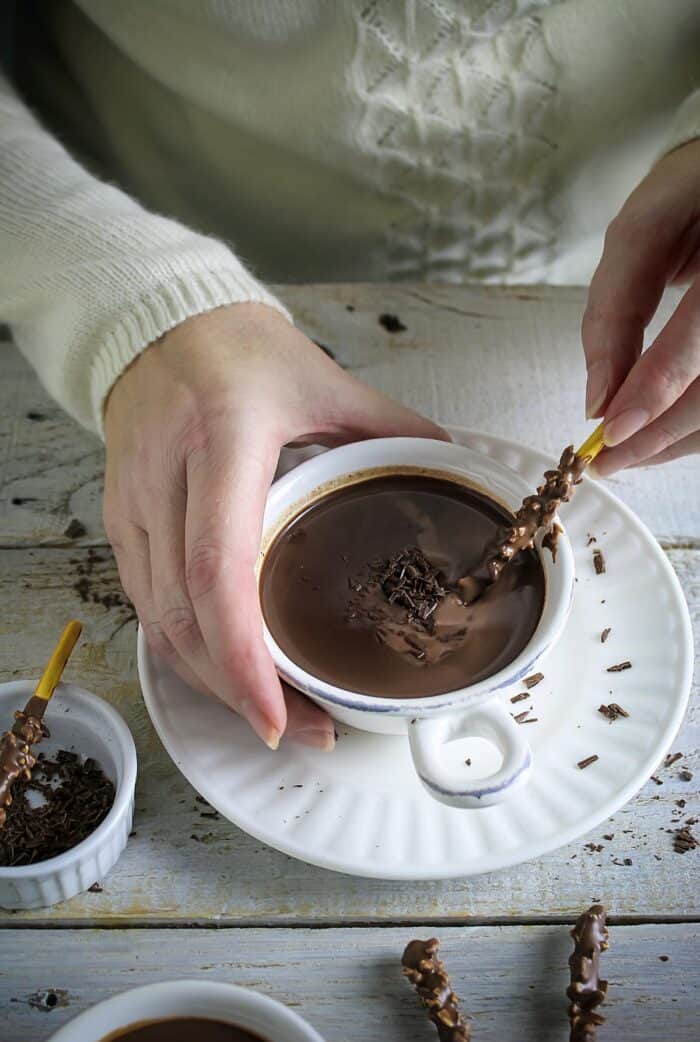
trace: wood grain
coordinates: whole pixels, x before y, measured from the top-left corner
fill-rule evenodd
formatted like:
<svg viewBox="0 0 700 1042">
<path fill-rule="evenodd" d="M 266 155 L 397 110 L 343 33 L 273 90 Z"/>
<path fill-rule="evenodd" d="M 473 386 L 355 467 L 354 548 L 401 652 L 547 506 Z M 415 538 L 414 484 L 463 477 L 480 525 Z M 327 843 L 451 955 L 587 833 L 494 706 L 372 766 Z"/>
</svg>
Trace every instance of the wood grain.
<svg viewBox="0 0 700 1042">
<path fill-rule="evenodd" d="M 327 1042 L 432 1042 L 437 1037 L 399 968 L 400 953 L 411 936 L 433 936 L 432 924 L 411 929 L 265 930 L 213 930 L 4 931 L 0 948 L 0 999 L 4 1042 L 44 1042 L 56 1029 L 87 1006 L 127 988 L 163 979 L 200 978 L 232 982 L 255 989 L 292 1006 L 313 1024 Z M 565 990 L 568 980 L 567 958 L 572 946 L 567 926 L 478 927 L 440 930 L 442 953 L 464 1008 L 473 1017 L 474 1038 L 482 1042 L 517 1039 L 521 1042 L 564 1042 L 568 1036 Z M 611 927 L 611 948 L 603 957 L 603 972 L 610 982 L 601 1042 L 654 1042 L 671 1037 L 674 1042 L 697 1042 L 697 947 L 700 930 L 686 925 Z M 18 973 L 17 952 L 30 972 Z"/>
<path fill-rule="evenodd" d="M 681 856 L 672 851 L 669 830 L 674 822 L 700 810 L 699 712 L 696 685 L 692 707 L 674 748 L 684 752 L 684 759 L 659 775 L 664 784 L 648 783 L 638 796 L 594 833 L 531 863 L 484 878 L 414 885 L 351 878 L 300 863 L 259 843 L 224 820 L 213 820 L 164 752 L 147 717 L 136 681 L 135 626 L 128 604 L 120 597 L 116 567 L 109 550 L 33 548 L 0 551 L 0 647 L 1 679 L 37 675 L 56 635 L 60 620 L 75 616 L 85 623 L 85 632 L 66 671 L 66 677 L 109 699 L 125 717 L 136 739 L 139 761 L 135 832 L 125 853 L 99 894 L 87 893 L 54 908 L 27 913 L 0 913 L 0 922 L 32 921 L 138 924 L 151 922 L 310 923 L 495 920 L 564 918 L 595 897 L 604 897 L 622 917 L 694 916 L 700 912 L 697 872 L 699 850 Z M 700 635 L 700 551 L 672 550 L 668 554 L 684 587 Z M 73 587 L 91 555 L 87 603 Z M 686 766 L 695 773 L 692 782 L 680 781 L 679 771 Z M 118 601 L 107 609 L 91 597 Z M 585 848 L 590 841 L 604 846 L 600 853 Z M 685 808 L 675 806 L 678 799 L 687 800 Z M 614 832 L 612 843 L 601 837 Z"/>
<path fill-rule="evenodd" d="M 362 379 L 414 407 L 441 420 L 509 437 L 557 455 L 567 441 L 579 442 L 590 428 L 583 420 L 584 369 L 579 330 L 586 291 L 577 288 L 331 285 L 278 288 L 301 328 L 330 348 L 339 362 Z M 23 359 L 8 343 L 0 343 L 0 538 L 3 545 L 66 544 L 64 530 L 73 516 L 82 520 L 87 530 L 84 542 L 104 542 L 100 511 L 102 451 L 97 439 L 83 431 L 50 400 Z M 641 517 L 661 541 L 668 544 L 700 546 L 700 456 L 662 467 L 625 472 L 610 480 L 610 487 Z M 389 334 L 378 323 L 379 313 L 396 312 L 407 327 L 405 333 Z M 650 337 L 669 315 L 679 291 L 668 293 L 651 328 Z"/>
</svg>

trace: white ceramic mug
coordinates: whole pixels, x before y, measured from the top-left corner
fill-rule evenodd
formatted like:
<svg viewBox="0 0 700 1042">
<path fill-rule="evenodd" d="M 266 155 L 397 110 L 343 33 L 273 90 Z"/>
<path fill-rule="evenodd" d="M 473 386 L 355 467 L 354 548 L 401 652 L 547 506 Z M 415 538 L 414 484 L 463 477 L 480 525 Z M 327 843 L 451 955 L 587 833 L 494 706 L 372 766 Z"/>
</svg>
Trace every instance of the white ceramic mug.
<svg viewBox="0 0 700 1042">
<path fill-rule="evenodd" d="M 296 1013 L 273 999 L 233 984 L 201 980 L 180 980 L 153 983 L 118 994 L 88 1009 L 66 1024 L 50 1037 L 49 1042 L 100 1042 L 114 1033 L 144 1021 L 175 1017 L 199 1017 L 231 1024 L 258 1034 L 267 1042 L 323 1042 L 322 1037 Z"/>
<path fill-rule="evenodd" d="M 526 782 L 533 760 L 528 742 L 499 696 L 531 673 L 562 633 L 572 603 L 574 583 L 574 559 L 570 544 L 564 532 L 559 537 L 556 560 L 536 542 L 545 577 L 545 602 L 537 628 L 525 647 L 511 663 L 484 680 L 444 694 L 421 698 L 383 698 L 343 689 L 311 675 L 288 657 L 264 625 L 265 642 L 281 677 L 328 711 L 333 718 L 362 730 L 393 735 L 408 734 L 415 769 L 428 792 L 441 803 L 464 808 L 483 807 L 502 802 Z M 354 443 L 312 457 L 277 480 L 270 488 L 265 509 L 258 575 L 274 537 L 301 510 L 336 489 L 385 472 L 437 474 L 477 488 L 513 512 L 533 489 L 512 469 L 458 444 L 425 439 L 390 438 Z M 496 746 L 503 759 L 496 772 L 467 786 L 447 764 L 442 750 L 447 741 L 470 737 L 485 738 Z"/>
</svg>

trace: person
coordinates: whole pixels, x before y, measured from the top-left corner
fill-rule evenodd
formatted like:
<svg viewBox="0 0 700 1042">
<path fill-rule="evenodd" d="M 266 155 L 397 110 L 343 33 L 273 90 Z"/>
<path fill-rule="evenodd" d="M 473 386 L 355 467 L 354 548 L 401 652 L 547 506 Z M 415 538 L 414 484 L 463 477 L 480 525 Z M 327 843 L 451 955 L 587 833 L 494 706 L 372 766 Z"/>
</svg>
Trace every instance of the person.
<svg viewBox="0 0 700 1042">
<path fill-rule="evenodd" d="M 345 373 L 294 326 L 292 316 L 252 270 L 273 281 L 381 280 L 591 283 L 581 331 L 587 368 L 587 415 L 604 418 L 608 448 L 597 464 L 601 476 L 628 465 L 659 462 L 700 449 L 700 91 L 700 7 L 695 0 L 462 0 L 254 0 L 206 0 L 191 6 L 172 0 L 60 0 L 4 5 L 6 67 L 0 95 L 0 314 L 51 393 L 79 422 L 105 436 L 104 524 L 124 583 L 151 645 L 189 681 L 239 711 L 272 749 L 283 734 L 326 750 L 333 746 L 333 724 L 317 707 L 281 687 L 263 644 L 253 571 L 265 496 L 283 444 L 311 442 L 334 445 L 360 437 L 397 434 L 446 437 L 440 428 Z M 643 332 L 669 282 L 691 280 L 669 323 L 642 355 Z"/>
</svg>

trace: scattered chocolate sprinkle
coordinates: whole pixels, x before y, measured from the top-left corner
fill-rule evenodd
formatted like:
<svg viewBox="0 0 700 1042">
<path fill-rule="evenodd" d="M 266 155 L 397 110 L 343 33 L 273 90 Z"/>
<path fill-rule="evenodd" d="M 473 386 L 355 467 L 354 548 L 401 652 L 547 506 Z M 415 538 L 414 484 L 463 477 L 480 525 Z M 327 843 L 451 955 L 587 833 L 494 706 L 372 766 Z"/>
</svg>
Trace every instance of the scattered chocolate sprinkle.
<svg viewBox="0 0 700 1042">
<path fill-rule="evenodd" d="M 531 697 L 529 692 L 525 691 L 515 695 L 510 698 L 511 703 L 516 703 Z"/>
<path fill-rule="evenodd" d="M 529 724 L 533 723 L 538 722 L 539 718 L 531 717 L 521 721 L 524 724 Z"/>
<path fill-rule="evenodd" d="M 668 962 L 669 960 L 669 956 L 667 955 L 659 955 L 659 960 L 663 962 Z"/>
<path fill-rule="evenodd" d="M 534 687 L 541 682 L 544 678 L 543 673 L 539 672 L 525 678 L 523 682 L 525 686 L 528 690 Z"/>
<path fill-rule="evenodd" d="M 11 501 L 12 505 L 23 505 L 32 502 L 37 502 L 36 497 L 12 497 Z"/>
<path fill-rule="evenodd" d="M 610 722 L 622 717 L 626 718 L 629 717 L 629 713 L 616 703 L 611 703 L 606 705 L 602 703 L 599 707 L 598 711 L 602 714 L 607 717 Z"/>
<path fill-rule="evenodd" d="M 354 312 L 355 311 L 355 307 L 351 304 L 347 304 L 345 307 L 346 311 L 350 312 Z"/>
<path fill-rule="evenodd" d="M 597 538 L 589 533 L 587 537 L 586 545 L 587 547 L 597 542 Z"/>
<path fill-rule="evenodd" d="M 659 786 L 663 785 L 663 781 L 659 778 L 656 776 L 652 775 L 651 777 L 650 775 L 650 780 L 654 782 L 655 784 Z"/>
<path fill-rule="evenodd" d="M 609 636 L 611 631 L 611 627 L 606 627 L 602 632 L 600 638 L 601 643 L 605 643 Z"/>
<path fill-rule="evenodd" d="M 429 561 L 418 547 L 412 546 L 397 552 L 390 558 L 379 563 L 370 576 L 369 582 L 376 582 L 381 588 L 389 604 L 398 604 L 406 609 L 407 613 L 406 621 L 430 633 L 434 632 L 434 622 L 432 616 L 441 600 L 446 596 L 447 591 L 440 581 L 440 571 Z M 361 584 L 357 583 L 353 588 L 358 593 L 361 588 Z M 416 650 L 420 655 L 420 647 Z"/>
<path fill-rule="evenodd" d="M 582 770 L 593 764 L 595 762 L 599 760 L 599 756 L 597 754 L 593 754 L 577 763 L 577 767 Z"/>
<path fill-rule="evenodd" d="M 612 841 L 614 838 L 614 834 L 604 834 L 603 837 L 606 841 Z"/>
<path fill-rule="evenodd" d="M 26 413 L 26 418 L 35 422 L 42 421 L 46 419 L 45 415 L 37 411 L 30 411 Z"/>
<path fill-rule="evenodd" d="M 468 758 L 464 760 L 466 766 L 471 766 L 472 762 L 471 758 Z"/>
<path fill-rule="evenodd" d="M 409 942 L 402 955 L 402 971 L 415 988 L 421 1002 L 426 1009 L 428 1017 L 435 1024 L 440 1042 L 470 1042 L 471 1032 L 459 1009 L 459 1001 L 452 989 L 450 980 L 443 963 L 438 956 L 439 942 L 435 937 L 425 941 L 416 939 Z"/>
<path fill-rule="evenodd" d="M 631 662 L 627 660 L 617 664 L 607 667 L 607 672 L 611 673 L 615 673 L 624 671 L 631 668 L 632 666 Z"/>
<path fill-rule="evenodd" d="M 397 315 L 390 313 L 383 313 L 379 315 L 378 322 L 388 333 L 399 333 L 405 331 L 407 328 Z"/>
<path fill-rule="evenodd" d="M 595 549 L 593 552 L 593 561 L 595 572 L 598 575 L 605 573 L 606 569 L 604 557 L 600 549 Z"/>
<path fill-rule="evenodd" d="M 13 789 L 13 801 L 7 809 L 7 819 L 0 833 L 0 865 L 6 867 L 33 864 L 56 856 L 74 847 L 94 831 L 107 815 L 114 801 L 114 787 L 95 760 L 89 758 L 82 762 L 76 753 L 60 750 L 52 761 L 39 754 L 30 779 L 18 779 Z M 44 802 L 38 806 L 32 806 L 28 798 L 29 791 L 42 797 Z"/>
<path fill-rule="evenodd" d="M 682 781 L 686 782 L 690 782 L 693 778 L 693 773 L 688 770 L 681 770 L 678 775 L 678 778 Z"/>
<path fill-rule="evenodd" d="M 523 723 L 529 715 L 531 710 L 527 709 L 522 712 L 514 716 L 514 720 L 518 723 Z"/>
<path fill-rule="evenodd" d="M 65 536 L 70 539 L 76 539 L 80 538 L 86 534 L 86 527 L 81 521 L 76 518 L 73 518 L 64 531 Z"/>
<path fill-rule="evenodd" d="M 668 754 L 665 758 L 663 765 L 664 768 L 667 768 L 671 766 L 683 757 L 682 752 L 677 752 L 673 754 Z"/>
<path fill-rule="evenodd" d="M 604 1002 L 609 983 L 599 977 L 600 954 L 608 948 L 608 932 L 606 926 L 606 910 L 601 904 L 595 904 L 580 916 L 571 932 L 575 948 L 569 959 L 570 981 L 566 994 L 570 1002 L 568 1009 L 570 1025 L 570 1042 L 595 1042 L 597 1027 L 603 1023 L 605 1018 L 596 1012 L 596 1008 Z"/>
<path fill-rule="evenodd" d="M 674 837 L 673 846 L 674 851 L 681 854 L 698 847 L 700 844 L 689 828 L 684 827 L 677 831 Z"/>
<path fill-rule="evenodd" d="M 94 882 L 88 889 L 89 892 L 96 893 L 102 893 L 104 889 L 100 883 Z"/>
<path fill-rule="evenodd" d="M 685 807 L 687 802 L 686 800 L 681 798 L 681 799 L 675 801 L 677 806 L 681 808 Z"/>
</svg>

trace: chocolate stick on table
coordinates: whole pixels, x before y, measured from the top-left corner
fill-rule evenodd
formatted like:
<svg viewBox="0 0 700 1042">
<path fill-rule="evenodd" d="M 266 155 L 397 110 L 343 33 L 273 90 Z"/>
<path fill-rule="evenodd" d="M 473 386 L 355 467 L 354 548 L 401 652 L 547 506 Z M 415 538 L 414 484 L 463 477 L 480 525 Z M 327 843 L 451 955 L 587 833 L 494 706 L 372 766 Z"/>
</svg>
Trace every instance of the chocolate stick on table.
<svg viewBox="0 0 700 1042">
<path fill-rule="evenodd" d="M 11 787 L 19 777 L 30 778 L 35 759 L 31 752 L 31 747 L 39 743 L 47 733 L 42 721 L 46 706 L 53 693 L 82 629 L 80 622 L 72 620 L 65 627 L 36 686 L 33 694 L 23 709 L 14 713 L 14 725 L 0 737 L 0 829 L 6 822 L 6 809 L 12 802 Z"/>
<path fill-rule="evenodd" d="M 560 503 L 570 501 L 575 485 L 580 483 L 584 470 L 603 448 L 603 427 L 601 423 L 575 452 L 572 445 L 567 447 L 561 455 L 557 468 L 545 472 L 543 482 L 537 489 L 536 494 L 526 497 L 515 516 L 515 524 L 499 530 L 486 546 L 482 560 L 473 572 L 458 581 L 463 600 L 470 602 L 479 597 L 488 586 L 496 582 L 502 571 L 519 551 L 533 547 L 536 534 L 542 528 L 546 528 L 545 544 L 555 555 L 557 538 L 560 530 L 553 520 Z"/>
<path fill-rule="evenodd" d="M 566 993 L 570 1003 L 568 1010 L 570 1022 L 570 1042 L 595 1042 L 598 1027 L 603 1023 L 605 1018 L 596 1012 L 596 1008 L 604 1001 L 609 983 L 599 977 L 599 965 L 600 953 L 608 948 L 608 931 L 606 927 L 606 909 L 601 905 L 594 905 L 580 916 L 571 932 L 575 944 L 574 951 L 569 959 L 571 981 Z"/>
<path fill-rule="evenodd" d="M 470 1042 L 471 1034 L 469 1025 L 463 1018 L 459 1010 L 458 999 L 452 989 L 449 977 L 445 970 L 443 962 L 438 958 L 439 942 L 435 937 L 425 941 L 417 939 L 409 942 L 405 949 L 401 959 L 403 971 L 415 989 L 431 1020 L 436 1026 L 440 1042 Z"/>
</svg>

